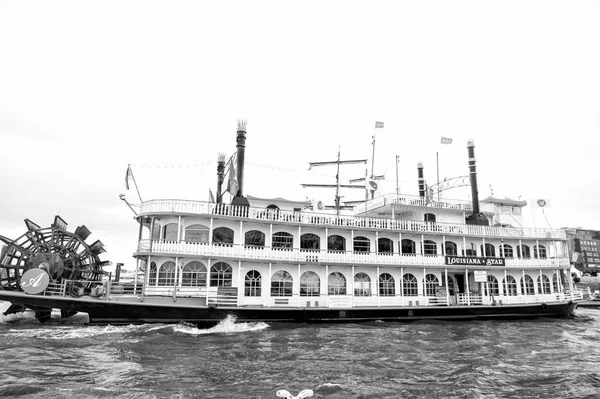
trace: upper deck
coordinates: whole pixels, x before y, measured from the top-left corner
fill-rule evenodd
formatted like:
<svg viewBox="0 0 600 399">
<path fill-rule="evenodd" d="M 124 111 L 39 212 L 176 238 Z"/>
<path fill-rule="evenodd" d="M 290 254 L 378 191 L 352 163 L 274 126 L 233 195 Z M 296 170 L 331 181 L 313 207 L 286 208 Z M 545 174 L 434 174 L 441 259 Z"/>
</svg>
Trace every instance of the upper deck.
<svg viewBox="0 0 600 399">
<path fill-rule="evenodd" d="M 151 200 L 142 203 L 139 216 L 146 216 L 166 214 L 179 215 L 197 215 L 220 218 L 232 218 L 242 220 L 252 220 L 272 223 L 291 224 L 305 226 L 315 226 L 325 228 L 344 228 L 366 230 L 405 232 L 424 234 L 436 234 L 499 238 L 545 239 L 566 240 L 566 232 L 558 229 L 524 228 L 501 227 L 417 221 L 412 220 L 341 215 L 314 212 L 309 210 L 293 211 L 277 210 L 262 208 L 222 204 L 200 201 L 166 199 L 164 200 Z"/>
</svg>

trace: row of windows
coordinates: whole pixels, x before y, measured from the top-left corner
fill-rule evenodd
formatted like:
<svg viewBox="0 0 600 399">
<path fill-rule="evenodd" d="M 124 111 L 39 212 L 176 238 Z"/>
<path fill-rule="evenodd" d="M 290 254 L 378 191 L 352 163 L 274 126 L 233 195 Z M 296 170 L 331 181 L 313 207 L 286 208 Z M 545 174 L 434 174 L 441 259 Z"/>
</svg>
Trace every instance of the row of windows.
<svg viewBox="0 0 600 399">
<path fill-rule="evenodd" d="M 208 243 L 209 235 L 208 227 L 201 225 L 193 225 L 185 228 L 185 242 Z M 160 224 L 156 223 L 152 238 L 156 240 L 160 237 L 168 241 L 177 241 L 177 224 L 168 224 L 162 228 L 162 235 Z M 272 248 L 281 249 L 293 249 L 293 235 L 286 232 L 277 232 L 272 235 Z M 234 234 L 232 229 L 225 227 L 220 227 L 213 230 L 213 243 L 228 244 L 233 244 Z M 300 248 L 308 250 L 320 250 L 321 237 L 312 233 L 301 234 L 300 241 Z M 244 244 L 261 247 L 265 245 L 265 234 L 257 229 L 245 233 Z M 346 239 L 338 235 L 330 235 L 327 239 L 327 250 L 334 251 L 346 251 Z M 353 252 L 358 253 L 371 253 L 371 241 L 363 236 L 358 236 L 353 239 Z M 377 253 L 394 253 L 394 241 L 388 238 L 378 238 L 377 243 Z M 437 255 L 439 250 L 436 241 L 426 240 L 420 246 L 420 253 L 427 255 Z M 417 244 L 412 239 L 401 239 L 401 254 L 417 254 Z M 458 244 L 447 240 L 441 248 L 442 255 L 458 255 Z M 496 257 L 496 247 L 489 243 L 479 246 L 479 256 Z M 500 257 L 514 258 L 514 251 L 512 246 L 508 244 L 503 244 L 498 247 Z M 517 258 L 530 258 L 532 253 L 528 245 L 516 245 Z M 534 258 L 547 258 L 547 252 L 543 245 L 533 245 Z M 463 256 L 478 256 L 477 245 L 470 243 L 470 248 L 462 251 Z"/>
<path fill-rule="evenodd" d="M 208 276 L 210 287 L 232 286 L 232 267 L 224 262 L 219 262 L 211 267 L 209 276 L 206 268 L 201 262 L 194 261 L 185 265 L 181 271 L 181 286 L 206 286 Z M 167 261 L 158 268 L 152 261 L 149 276 L 149 286 L 175 286 L 175 262 Z M 280 269 L 271 276 L 270 296 L 292 296 L 293 278 L 289 272 Z M 448 287 L 451 294 L 458 291 L 456 281 L 449 275 L 447 284 L 443 275 L 441 283 L 435 275 L 427 274 L 423 280 L 425 296 L 435 296 L 438 289 Z M 320 277 L 311 270 L 302 274 L 300 278 L 300 296 L 320 296 L 321 284 Z M 251 270 L 245 274 L 244 290 L 245 296 L 261 296 L 262 284 L 262 276 L 257 270 Z M 346 278 L 341 272 L 333 272 L 328 275 L 327 288 L 328 295 L 347 295 Z M 354 275 L 354 296 L 372 296 L 372 290 L 371 277 L 365 273 L 361 272 Z M 378 280 L 379 296 L 396 296 L 395 278 L 388 273 L 380 273 Z M 402 296 L 417 296 L 419 283 L 416 277 L 410 273 L 405 273 L 402 278 Z M 520 278 L 520 292 L 524 295 L 534 295 L 534 281 L 528 274 Z M 517 295 L 517 283 L 514 277 L 507 276 L 502 281 L 504 295 Z M 537 277 L 538 293 L 548 294 L 552 292 L 549 277 L 542 275 Z M 485 287 L 487 295 L 500 295 L 498 280 L 493 276 L 488 276 L 488 283 Z M 552 285 L 554 292 L 558 292 L 558 279 L 554 273 Z"/>
</svg>

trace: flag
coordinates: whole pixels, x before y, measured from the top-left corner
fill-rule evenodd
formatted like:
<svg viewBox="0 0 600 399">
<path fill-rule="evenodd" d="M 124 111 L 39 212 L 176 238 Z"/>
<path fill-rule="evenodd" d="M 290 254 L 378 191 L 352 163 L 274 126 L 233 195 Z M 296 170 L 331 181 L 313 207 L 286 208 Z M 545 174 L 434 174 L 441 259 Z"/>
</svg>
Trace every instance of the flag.
<svg viewBox="0 0 600 399">
<path fill-rule="evenodd" d="M 441 140 L 441 144 L 451 144 L 452 142 L 452 138 L 443 137 L 442 135 Z"/>
<path fill-rule="evenodd" d="M 542 208 L 542 209 L 546 207 L 546 208 L 550 205 L 550 201 L 547 199 L 539 198 L 532 201 L 531 201 L 534 208 Z"/>
<path fill-rule="evenodd" d="M 384 128 L 384 122 L 380 122 L 376 121 L 375 128 Z"/>
<path fill-rule="evenodd" d="M 212 191 L 209 187 L 209 202 L 214 203 L 216 202 Z"/>
<path fill-rule="evenodd" d="M 237 152 L 231 156 L 228 165 L 228 172 L 229 176 L 228 181 L 228 191 L 234 196 L 236 195 L 239 189 L 239 185 L 237 177 Z"/>
<path fill-rule="evenodd" d="M 129 181 L 130 177 L 132 180 L 133 176 L 132 171 L 130 166 L 128 164 L 128 166 L 125 178 L 125 186 L 128 191 L 129 189 Z"/>
<path fill-rule="evenodd" d="M 370 178 L 367 178 L 367 183 L 366 185 L 367 189 L 374 191 L 376 191 L 378 188 L 378 183 L 374 180 Z"/>
</svg>

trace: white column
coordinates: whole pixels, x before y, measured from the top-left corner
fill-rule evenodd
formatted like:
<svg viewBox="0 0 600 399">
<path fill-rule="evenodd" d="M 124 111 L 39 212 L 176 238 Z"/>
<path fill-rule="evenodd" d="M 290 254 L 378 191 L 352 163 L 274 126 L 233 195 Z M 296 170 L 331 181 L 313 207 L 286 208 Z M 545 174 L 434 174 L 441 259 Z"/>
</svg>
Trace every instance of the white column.
<svg viewBox="0 0 600 399">
<path fill-rule="evenodd" d="M 300 294 L 301 276 L 301 266 L 302 265 L 298 264 L 298 274 L 297 272 L 298 280 L 297 278 L 298 284 L 297 303 L 298 307 L 300 307 Z"/>
<path fill-rule="evenodd" d="M 470 293 L 469 284 L 468 273 L 468 269 L 466 269 L 465 279 L 466 285 L 467 303 L 469 306 L 470 304 Z"/>
<path fill-rule="evenodd" d="M 212 217 L 210 220 L 209 237 L 209 245 L 212 245 L 213 237 L 213 228 L 214 222 L 213 224 L 214 219 Z"/>
<path fill-rule="evenodd" d="M 526 285 L 525 287 L 523 286 L 526 282 L 525 281 L 525 271 L 523 268 L 522 273 L 522 277 L 521 292 L 524 293 L 525 298 L 525 302 L 526 304 L 528 303 L 527 296 L 528 296 L 527 294 Z"/>
<path fill-rule="evenodd" d="M 380 307 L 380 300 L 379 283 L 379 279 L 380 269 L 378 265 L 376 268 L 376 283 L 375 287 L 377 295 L 377 306 Z"/>
<path fill-rule="evenodd" d="M 272 245 L 273 229 L 273 225 L 271 222 L 269 225 L 269 238 L 267 239 L 265 244 L 270 248 L 272 249 Z"/>
<path fill-rule="evenodd" d="M 404 294 L 403 287 L 403 277 L 404 273 L 403 271 L 403 267 L 401 267 L 400 285 L 400 294 L 402 298 L 402 306 L 405 306 Z"/>
<path fill-rule="evenodd" d="M 243 248 L 243 246 L 245 243 L 245 238 L 243 234 L 243 223 L 240 219 L 239 238 L 240 236 L 239 241 L 240 248 Z"/>
<path fill-rule="evenodd" d="M 445 268 L 445 276 L 446 290 L 446 294 L 447 306 L 451 305 L 450 304 L 449 297 L 449 284 L 448 277 L 447 268 Z"/>
<path fill-rule="evenodd" d="M 267 306 L 270 307 L 271 307 L 271 293 L 270 295 L 271 289 L 271 285 L 272 267 L 272 263 L 270 262 L 269 261 L 268 278 L 264 280 L 266 284 L 267 294 L 269 298 L 267 302 Z"/>
<path fill-rule="evenodd" d="M 486 237 L 482 237 L 482 255 L 483 257 L 487 257 L 486 243 L 485 238 Z"/>
<path fill-rule="evenodd" d="M 180 242 L 182 238 L 181 237 L 181 215 L 179 215 L 178 218 L 177 236 L 177 242 Z"/>
<path fill-rule="evenodd" d="M 245 281 L 242 280 L 241 275 L 242 267 L 242 263 L 240 259 L 238 262 L 238 295 L 237 303 L 238 307 L 240 303 L 240 298 L 243 297 L 245 285 Z"/>
</svg>

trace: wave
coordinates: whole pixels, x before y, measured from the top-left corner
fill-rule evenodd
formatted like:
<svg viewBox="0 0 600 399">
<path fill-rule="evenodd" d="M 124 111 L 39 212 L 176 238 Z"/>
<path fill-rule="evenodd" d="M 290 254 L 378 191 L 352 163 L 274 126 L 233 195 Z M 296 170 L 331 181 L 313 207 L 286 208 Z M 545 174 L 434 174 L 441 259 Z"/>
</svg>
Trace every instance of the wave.
<svg viewBox="0 0 600 399">
<path fill-rule="evenodd" d="M 218 325 L 208 329 L 199 329 L 192 325 L 185 323 L 177 324 L 174 328 L 174 332 L 192 335 L 202 335 L 222 333 L 234 333 L 254 331 L 265 330 L 263 329 L 269 328 L 269 324 L 262 322 L 236 323 L 237 318 L 232 315 L 228 315 L 226 319 L 222 320 Z"/>
</svg>

